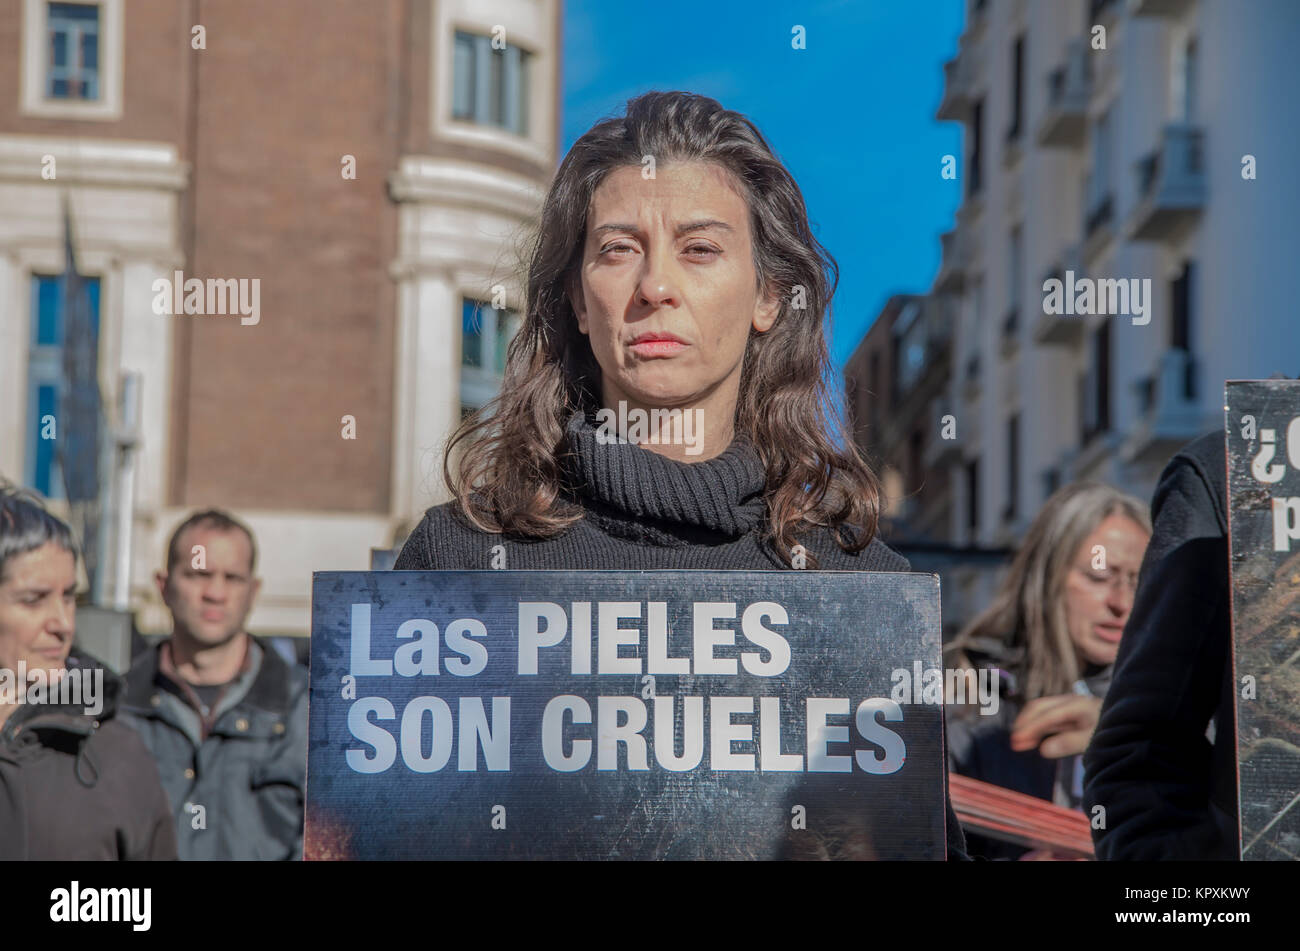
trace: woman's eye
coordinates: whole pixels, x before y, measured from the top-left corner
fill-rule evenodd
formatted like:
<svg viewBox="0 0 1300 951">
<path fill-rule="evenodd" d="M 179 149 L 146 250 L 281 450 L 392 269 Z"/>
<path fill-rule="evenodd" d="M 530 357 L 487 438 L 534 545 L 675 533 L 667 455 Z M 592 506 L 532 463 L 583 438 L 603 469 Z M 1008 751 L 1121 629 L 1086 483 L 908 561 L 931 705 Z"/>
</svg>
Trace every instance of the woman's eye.
<svg viewBox="0 0 1300 951">
<path fill-rule="evenodd" d="M 624 244 L 609 245 L 601 251 L 602 255 L 611 251 L 624 250 L 632 250 L 631 246 Z"/>
<path fill-rule="evenodd" d="M 696 246 L 686 249 L 691 253 L 698 253 L 713 254 L 715 255 L 719 253 L 717 250 L 706 246 Z"/>
</svg>

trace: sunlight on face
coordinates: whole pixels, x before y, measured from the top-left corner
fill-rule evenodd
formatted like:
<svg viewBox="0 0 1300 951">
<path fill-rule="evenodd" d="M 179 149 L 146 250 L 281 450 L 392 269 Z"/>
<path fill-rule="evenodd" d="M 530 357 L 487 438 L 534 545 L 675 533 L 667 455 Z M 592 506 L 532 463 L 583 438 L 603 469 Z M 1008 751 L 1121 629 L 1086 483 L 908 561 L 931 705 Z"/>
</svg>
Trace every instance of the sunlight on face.
<svg viewBox="0 0 1300 951">
<path fill-rule="evenodd" d="M 199 524 L 187 529 L 177 544 L 182 557 L 173 567 L 170 575 L 159 572 L 158 581 L 164 601 L 171 610 L 176 631 L 204 648 L 226 644 L 243 630 L 260 583 L 251 575 L 252 547 L 244 532 Z M 196 567 L 191 554 L 195 545 L 204 548 L 203 567 Z"/>
<path fill-rule="evenodd" d="M 593 195 L 581 268 L 581 290 L 572 301 L 581 332 L 588 335 L 603 378 L 602 401 L 611 408 L 623 399 L 632 407 L 704 406 L 708 412 L 734 413 L 744 353 L 751 329 L 763 332 L 771 328 L 779 308 L 776 301 L 759 298 L 747 204 L 724 170 L 713 164 L 693 162 L 660 166 L 654 179 L 643 178 L 640 166 L 621 167 L 608 175 Z"/>
<path fill-rule="evenodd" d="M 20 660 L 30 669 L 40 667 L 50 670 L 63 670 L 75 633 L 76 559 L 72 553 L 50 541 L 35 550 L 11 558 L 5 566 L 3 582 L 0 586 L 0 669 L 17 670 Z"/>
<path fill-rule="evenodd" d="M 1137 577 L 1149 539 L 1145 529 L 1129 518 L 1117 514 L 1106 517 L 1081 545 L 1069 571 L 1066 584 L 1066 610 L 1069 635 L 1081 660 L 1103 666 L 1114 662 L 1124 628 L 1132 608 Z M 1105 569 L 1094 568 L 1094 546 L 1103 546 Z"/>
</svg>

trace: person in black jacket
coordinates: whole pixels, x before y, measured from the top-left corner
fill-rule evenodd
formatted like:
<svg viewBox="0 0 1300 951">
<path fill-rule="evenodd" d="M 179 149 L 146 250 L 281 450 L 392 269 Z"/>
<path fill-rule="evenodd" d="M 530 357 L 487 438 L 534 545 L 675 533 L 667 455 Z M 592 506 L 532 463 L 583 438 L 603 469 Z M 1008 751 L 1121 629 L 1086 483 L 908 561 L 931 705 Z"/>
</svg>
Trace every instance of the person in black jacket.
<svg viewBox="0 0 1300 951">
<path fill-rule="evenodd" d="M 546 200 L 528 274 L 525 322 L 510 346 L 501 391 L 487 412 L 467 418 L 448 443 L 443 472 L 457 499 L 429 510 L 403 547 L 394 569 L 631 569 L 635 568 L 909 570 L 909 564 L 875 537 L 880 495 L 876 477 L 828 412 L 828 359 L 823 322 L 834 287 L 835 264 L 811 233 L 799 188 L 751 121 L 705 97 L 675 92 L 646 94 L 629 102 L 626 115 L 600 122 L 576 142 L 561 164 Z M 965 858 L 963 835 L 948 807 L 949 857 Z M 451 460 L 460 443 L 466 443 L 453 476 Z"/>
<path fill-rule="evenodd" d="M 77 549 L 69 527 L 43 509 L 38 500 L 8 485 L 0 485 L 0 860 L 97 860 L 176 859 L 177 849 L 168 806 L 154 762 L 137 735 L 116 716 L 122 680 L 86 654 L 74 649 Z"/>
<path fill-rule="evenodd" d="M 1085 761 L 1085 798 L 1090 814 L 1096 805 L 1104 808 L 1104 827 L 1094 824 L 1093 837 L 1099 859 L 1239 859 L 1236 796 L 1235 712 L 1232 686 L 1231 633 L 1225 434 L 1216 430 L 1190 443 L 1176 454 L 1160 476 L 1152 503 L 1154 533 L 1145 557 L 1129 627 L 1117 657 L 1113 680 Z"/>
</svg>

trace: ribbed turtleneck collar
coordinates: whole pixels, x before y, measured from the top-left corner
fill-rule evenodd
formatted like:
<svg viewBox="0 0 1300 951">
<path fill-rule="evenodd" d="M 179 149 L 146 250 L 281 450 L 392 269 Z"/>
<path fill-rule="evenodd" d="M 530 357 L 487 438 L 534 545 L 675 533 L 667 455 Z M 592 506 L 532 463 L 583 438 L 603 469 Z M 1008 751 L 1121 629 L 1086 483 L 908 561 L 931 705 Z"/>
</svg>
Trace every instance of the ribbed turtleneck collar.
<svg viewBox="0 0 1300 951">
<path fill-rule="evenodd" d="M 570 452 L 566 464 L 578 492 L 632 520 L 650 519 L 711 530 L 734 538 L 758 527 L 765 515 L 765 473 L 757 452 L 744 437 L 737 437 L 721 455 L 698 462 L 679 462 L 629 442 L 600 443 L 595 414 L 577 411 L 569 419 L 565 431 Z"/>
</svg>

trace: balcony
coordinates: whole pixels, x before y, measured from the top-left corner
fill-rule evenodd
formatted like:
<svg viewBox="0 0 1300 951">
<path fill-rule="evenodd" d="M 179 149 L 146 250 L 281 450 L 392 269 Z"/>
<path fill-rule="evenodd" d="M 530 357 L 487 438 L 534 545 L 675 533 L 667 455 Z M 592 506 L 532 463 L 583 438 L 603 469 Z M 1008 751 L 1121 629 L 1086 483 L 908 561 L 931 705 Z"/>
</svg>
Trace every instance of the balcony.
<svg viewBox="0 0 1300 951">
<path fill-rule="evenodd" d="M 1073 288 L 1075 282 L 1087 275 L 1081 259 L 1081 248 L 1078 244 L 1068 246 L 1060 255 L 1057 262 L 1044 273 L 1040 287 L 1050 280 L 1060 281 L 1062 286 L 1062 308 L 1065 313 L 1047 313 L 1041 305 L 1034 320 L 1033 337 L 1035 343 L 1046 345 L 1073 346 L 1082 341 L 1086 327 L 1086 318 L 1072 314 Z M 1044 290 L 1043 296 L 1044 304 L 1048 293 Z"/>
<path fill-rule="evenodd" d="M 973 399 L 979 394 L 981 369 L 979 355 L 975 354 L 968 358 L 965 368 L 963 383 L 964 387 L 963 394 L 968 399 Z"/>
<path fill-rule="evenodd" d="M 1062 484 L 1088 479 L 1106 478 L 1105 464 L 1116 455 L 1120 442 L 1120 437 L 1113 429 L 1093 432 L 1083 445 L 1068 449 L 1061 454 L 1055 467 Z"/>
<path fill-rule="evenodd" d="M 1002 165 L 1004 169 L 1009 169 L 1017 163 L 1021 157 L 1022 151 L 1022 135 L 1021 130 L 1017 125 L 1008 128 L 1003 145 L 1002 156 Z"/>
<path fill-rule="evenodd" d="M 1090 0 L 1089 7 L 1089 24 L 1095 24 L 1114 17 L 1117 12 L 1118 3 L 1114 0 Z"/>
<path fill-rule="evenodd" d="M 1092 84 L 1092 62 L 1088 45 L 1083 39 L 1074 39 L 1068 44 L 1064 63 L 1051 72 L 1048 77 L 1048 101 L 1036 134 L 1039 145 L 1047 147 L 1081 147 L 1086 134 L 1087 110 Z"/>
<path fill-rule="evenodd" d="M 933 436 L 928 442 L 923 452 L 923 464 L 928 468 L 938 468 L 960 463 L 963 457 L 964 437 L 965 424 L 970 421 L 959 420 L 947 398 L 936 400 L 932 403 L 931 417 L 931 431 Z M 950 415 L 954 417 L 951 427 L 945 424 L 945 417 Z M 945 431 L 951 433 L 953 438 L 944 438 Z"/>
<path fill-rule="evenodd" d="M 1084 240 L 1082 251 L 1084 262 L 1092 262 L 1114 237 L 1114 199 L 1110 192 L 1102 197 L 1094 200 L 1088 209 L 1085 218 Z"/>
<path fill-rule="evenodd" d="M 942 251 L 941 265 L 935 283 L 935 290 L 942 293 L 961 293 L 965 284 L 965 272 L 969 262 L 967 231 L 959 226 L 941 235 Z"/>
<path fill-rule="evenodd" d="M 1184 124 L 1171 124 L 1164 128 L 1159 147 L 1137 163 L 1138 185 L 1138 201 L 1129 222 L 1130 237 L 1137 241 L 1159 241 L 1177 237 L 1204 207 L 1206 193 L 1203 136 L 1201 128 Z"/>
<path fill-rule="evenodd" d="M 1193 0 L 1133 0 L 1129 10 L 1133 17 L 1165 17 L 1176 18 L 1182 16 L 1193 4 Z"/>
<path fill-rule="evenodd" d="M 1121 447 L 1121 457 L 1127 462 L 1152 463 L 1167 458 L 1183 445 L 1200 435 L 1206 427 L 1197 402 L 1197 371 L 1195 359 L 1187 350 L 1169 349 L 1162 356 L 1151 374 L 1133 383 L 1138 405 L 1138 420 Z"/>
<path fill-rule="evenodd" d="M 1019 306 L 1013 306 L 1006 315 L 1002 323 L 1001 332 L 1001 355 L 1005 358 L 1009 357 L 1017 350 L 1019 343 Z"/>
<path fill-rule="evenodd" d="M 943 96 L 935 116 L 941 120 L 949 120 L 968 121 L 975 98 L 973 91 L 975 72 L 969 45 L 962 43 L 955 57 L 944 64 L 945 82 Z"/>
</svg>

